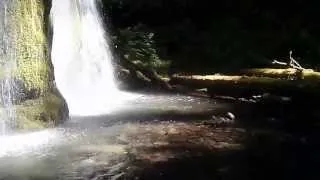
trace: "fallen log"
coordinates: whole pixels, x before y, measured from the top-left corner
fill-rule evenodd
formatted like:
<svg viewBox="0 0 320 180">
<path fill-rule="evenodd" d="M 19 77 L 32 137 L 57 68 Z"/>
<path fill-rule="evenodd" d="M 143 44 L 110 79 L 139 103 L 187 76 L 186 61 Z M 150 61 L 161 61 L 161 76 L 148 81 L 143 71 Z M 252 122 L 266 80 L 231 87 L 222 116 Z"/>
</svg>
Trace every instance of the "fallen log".
<svg viewBox="0 0 320 180">
<path fill-rule="evenodd" d="M 251 96 L 257 94 L 269 93 L 278 95 L 287 96 L 298 96 L 302 93 L 311 95 L 318 94 L 318 90 L 320 86 L 319 83 L 314 83 L 310 81 L 298 80 L 288 80 L 265 77 L 236 76 L 214 75 L 207 75 L 203 76 L 201 75 L 183 76 L 175 75 L 170 79 L 170 84 L 178 84 L 190 87 L 197 88 L 208 88 L 209 93 L 212 95 L 230 95 L 238 97 L 244 97 Z"/>
<path fill-rule="evenodd" d="M 297 60 L 292 57 L 293 52 L 291 50 L 289 53 L 289 57 L 288 62 L 279 61 L 277 60 L 273 60 L 272 64 L 275 65 L 281 66 L 282 67 L 274 68 L 263 68 L 247 69 L 240 71 L 240 75 L 264 77 L 268 77 L 285 79 L 296 80 L 309 80 L 307 81 L 314 80 L 319 81 L 320 79 L 320 72 L 315 72 L 315 71 L 311 69 L 307 69 L 301 66 Z"/>
<path fill-rule="evenodd" d="M 315 81 L 319 81 L 320 83 L 320 72 L 316 72 L 311 69 L 297 70 L 299 69 L 291 68 L 282 69 L 270 68 L 256 68 L 252 69 L 245 69 L 240 71 L 240 75 L 250 76 L 265 77 L 278 78 L 290 80 L 298 80 Z"/>
</svg>

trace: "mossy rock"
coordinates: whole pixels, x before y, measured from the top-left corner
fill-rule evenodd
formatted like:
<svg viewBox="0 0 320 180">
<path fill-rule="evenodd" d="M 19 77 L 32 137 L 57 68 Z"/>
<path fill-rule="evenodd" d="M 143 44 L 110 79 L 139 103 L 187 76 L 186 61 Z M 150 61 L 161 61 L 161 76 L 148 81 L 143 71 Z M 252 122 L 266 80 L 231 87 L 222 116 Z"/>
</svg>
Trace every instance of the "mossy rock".
<svg viewBox="0 0 320 180">
<path fill-rule="evenodd" d="M 13 0 L 8 2 L 7 16 L 8 24 L 6 34 L 10 39 L 11 45 L 10 52 L 1 59 L 1 63 L 7 66 L 0 66 L 0 82 L 5 79 L 5 82 L 12 81 L 13 86 L 10 90 L 14 97 L 13 101 L 16 114 L 16 122 L 15 127 L 18 129 L 25 129 L 32 130 L 53 127 L 68 118 L 68 109 L 65 101 L 55 88 L 53 81 L 54 77 L 52 64 L 50 61 L 48 42 L 48 38 L 46 34 L 46 20 L 49 15 L 45 10 L 45 4 L 46 0 Z M 7 92 L 0 91 L 1 95 L 6 95 Z M 10 53 L 14 53 L 15 57 L 11 58 Z M 11 68 L 1 68 L 9 66 Z"/>
<path fill-rule="evenodd" d="M 19 129 L 24 129 L 33 130 L 45 128 L 53 127 L 60 123 L 68 118 L 68 109 L 65 101 L 59 95 L 52 93 L 48 93 L 36 99 L 28 100 L 19 105 L 15 106 L 16 113 L 17 127 Z"/>
<path fill-rule="evenodd" d="M 47 16 L 45 13 L 44 0 L 23 0 L 21 1 L 17 1 L 15 5 L 15 15 L 13 16 L 14 22 L 16 26 L 15 28 L 17 36 L 16 45 L 17 43 L 16 50 L 18 55 L 17 58 L 17 67 L 16 76 L 25 82 L 26 90 L 30 90 L 32 92 L 36 92 L 39 96 L 46 93 L 50 87 L 50 83 L 53 79 L 53 70 L 51 66 L 48 49 L 48 39 L 45 32 L 45 16 Z"/>
<path fill-rule="evenodd" d="M 0 21 L 4 21 L 7 22 L 5 29 L 3 23 L 0 29 L 4 37 L 9 37 L 10 40 L 0 45 L 0 52 L 1 56 L 0 63 L 1 63 L 0 72 L 0 80 L 5 76 L 11 78 L 22 80 L 24 83 L 26 94 L 30 94 L 27 91 L 35 92 L 39 96 L 48 92 L 53 80 L 53 69 L 50 60 L 49 46 L 46 25 L 49 14 L 45 10 L 46 8 L 44 4 L 47 0 L 14 0 L 6 2 L 7 9 L 6 10 L 6 16 L 1 16 Z M 1 51 L 1 49 L 5 49 L 7 47 L 11 47 L 5 51 Z"/>
</svg>

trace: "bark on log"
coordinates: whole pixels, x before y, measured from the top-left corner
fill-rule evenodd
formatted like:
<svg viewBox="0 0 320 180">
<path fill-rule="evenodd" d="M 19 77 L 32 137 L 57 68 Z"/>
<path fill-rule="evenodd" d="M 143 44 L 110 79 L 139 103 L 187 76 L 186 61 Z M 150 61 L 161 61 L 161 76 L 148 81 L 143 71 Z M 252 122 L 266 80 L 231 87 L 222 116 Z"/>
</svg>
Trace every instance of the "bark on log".
<svg viewBox="0 0 320 180">
<path fill-rule="evenodd" d="M 320 72 L 316 72 L 311 69 L 306 69 L 302 70 L 302 71 L 297 69 L 291 68 L 282 69 L 270 68 L 259 68 L 255 69 L 245 69 L 240 71 L 240 75 L 252 76 L 265 77 L 277 78 L 294 80 L 298 79 L 302 80 L 313 81 L 320 81 Z"/>
<path fill-rule="evenodd" d="M 320 88 L 319 83 L 313 83 L 308 81 L 296 80 L 288 80 L 278 79 L 267 77 L 260 77 L 238 76 L 209 75 L 203 76 L 199 75 L 187 76 L 182 76 L 174 75 L 170 81 L 171 84 L 178 84 L 196 88 L 208 88 L 209 93 L 213 95 L 230 95 L 240 97 L 244 97 L 251 96 L 256 94 L 269 93 L 286 96 L 294 96 L 301 95 L 301 93 L 318 94 L 316 90 Z"/>
</svg>

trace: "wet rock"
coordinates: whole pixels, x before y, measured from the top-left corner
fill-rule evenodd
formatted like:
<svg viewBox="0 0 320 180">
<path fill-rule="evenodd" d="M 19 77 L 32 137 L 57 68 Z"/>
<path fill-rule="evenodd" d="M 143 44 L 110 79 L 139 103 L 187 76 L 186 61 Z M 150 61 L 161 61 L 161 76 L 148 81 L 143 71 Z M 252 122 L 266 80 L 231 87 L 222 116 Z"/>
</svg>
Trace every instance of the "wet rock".
<svg viewBox="0 0 320 180">
<path fill-rule="evenodd" d="M 14 44 L 8 49 L 15 54 L 14 62 L 17 68 L 12 69 L 12 74 L 6 74 L 1 71 L 0 84 L 1 102 L 13 102 L 16 115 L 17 129 L 34 129 L 45 128 L 59 123 L 67 119 L 69 115 L 67 105 L 64 99 L 56 89 L 54 82 L 53 66 L 50 58 L 48 45 L 50 40 L 46 34 L 46 23 L 44 17 L 49 17 L 49 13 L 46 9 L 47 1 L 43 0 L 37 1 L 16 1 L 6 9 L 8 13 L 6 20 L 11 23 L 12 27 L 6 34 Z M 14 12 L 25 12 L 27 8 L 33 10 L 28 13 L 11 13 Z M 4 63 L 11 63 L 8 60 Z M 3 58 L 7 60 L 8 56 Z M 37 28 L 30 28 L 32 26 Z M 10 68 L 13 66 L 7 66 Z"/>
<path fill-rule="evenodd" d="M 235 118 L 235 115 L 230 112 L 227 113 L 227 117 L 228 117 L 232 120 L 236 119 Z"/>
<path fill-rule="evenodd" d="M 26 100 L 28 97 L 25 86 L 23 81 L 13 78 L 9 79 L 1 79 L 0 82 L 1 87 L 0 90 L 1 97 L 1 102 L 6 103 L 11 103 L 16 104 Z"/>
</svg>

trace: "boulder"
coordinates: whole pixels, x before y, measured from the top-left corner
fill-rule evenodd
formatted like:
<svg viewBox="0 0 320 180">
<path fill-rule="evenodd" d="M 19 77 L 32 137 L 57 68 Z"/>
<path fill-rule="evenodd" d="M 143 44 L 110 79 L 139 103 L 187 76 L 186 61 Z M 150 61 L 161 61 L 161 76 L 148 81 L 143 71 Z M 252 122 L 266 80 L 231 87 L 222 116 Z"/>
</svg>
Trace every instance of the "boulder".
<svg viewBox="0 0 320 180">
<path fill-rule="evenodd" d="M 1 97 L 8 97 L 8 93 L 13 94 L 12 102 L 15 112 L 16 128 L 21 129 L 36 129 L 50 127 L 68 119 L 68 109 L 65 100 L 57 90 L 54 81 L 53 67 L 51 63 L 49 51 L 49 40 L 48 36 L 45 32 L 49 14 L 46 0 L 3 0 L 6 5 L 6 16 L 0 16 L 0 22 L 9 22 L 6 27 L 8 29 L 4 31 L 4 26 L 0 25 L 0 32 L 10 38 L 4 43 L 0 43 L 0 47 L 7 43 L 11 45 L 7 52 L 0 54 L 3 58 L 2 67 L 10 67 L 9 71 L 5 68 L 0 69 L 0 84 L 2 85 L 7 81 L 11 82 L 11 86 L 2 86 Z M 12 64 L 15 66 L 5 66 Z M 11 57 L 14 53 L 14 58 Z"/>
</svg>

